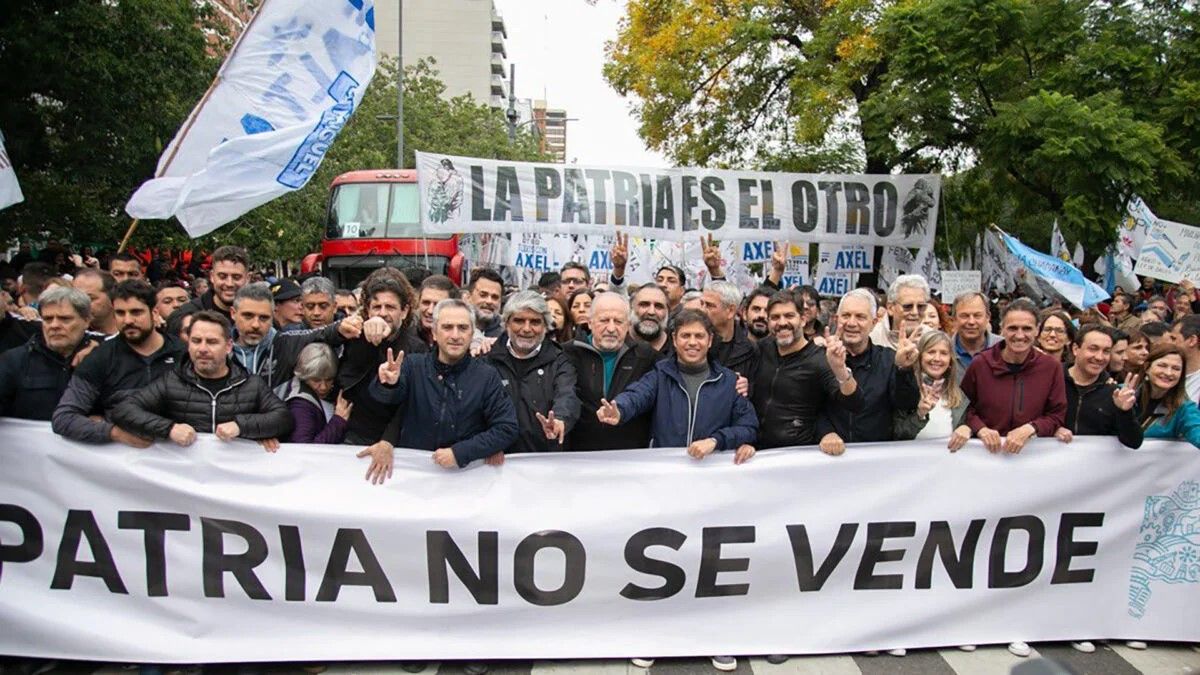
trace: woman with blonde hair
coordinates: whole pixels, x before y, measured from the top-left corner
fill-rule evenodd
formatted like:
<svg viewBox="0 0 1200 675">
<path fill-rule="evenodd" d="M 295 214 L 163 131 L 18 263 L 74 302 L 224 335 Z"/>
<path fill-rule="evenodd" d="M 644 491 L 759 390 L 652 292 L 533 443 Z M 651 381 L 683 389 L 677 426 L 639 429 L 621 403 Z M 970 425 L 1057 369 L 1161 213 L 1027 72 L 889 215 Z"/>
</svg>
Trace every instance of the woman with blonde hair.
<svg viewBox="0 0 1200 675">
<path fill-rule="evenodd" d="M 918 342 L 918 360 L 915 366 L 917 379 L 921 390 L 921 399 L 916 410 L 897 413 L 894 419 L 894 433 L 896 440 L 929 439 L 949 439 L 948 447 L 952 452 L 960 449 L 971 436 L 971 430 L 964 422 L 969 401 L 960 388 L 956 371 L 958 365 L 951 337 L 942 331 L 927 331 Z"/>
</svg>

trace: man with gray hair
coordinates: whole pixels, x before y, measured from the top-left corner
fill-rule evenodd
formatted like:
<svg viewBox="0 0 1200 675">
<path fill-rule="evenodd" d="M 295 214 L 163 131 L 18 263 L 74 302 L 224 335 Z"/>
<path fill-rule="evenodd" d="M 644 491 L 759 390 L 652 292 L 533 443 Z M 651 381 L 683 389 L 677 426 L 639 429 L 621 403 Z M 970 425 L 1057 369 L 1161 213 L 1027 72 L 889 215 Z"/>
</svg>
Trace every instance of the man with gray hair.
<svg viewBox="0 0 1200 675">
<path fill-rule="evenodd" d="M 506 451 L 511 453 L 557 451 L 565 449 L 566 436 L 580 416 L 580 405 L 576 390 L 576 372 L 573 364 L 554 341 L 549 338 L 547 328 L 551 324 L 548 304 L 538 291 L 527 290 L 511 295 L 504 307 L 500 321 L 506 331 L 492 347 L 485 359 L 499 372 L 501 380 L 515 407 L 520 431 L 517 441 Z"/>
<path fill-rule="evenodd" d="M 336 289 L 331 280 L 321 276 L 314 276 L 305 280 L 300 286 L 300 298 L 302 317 L 302 326 L 306 329 L 320 329 L 333 323 L 336 319 L 338 308 L 336 297 Z"/>
<path fill-rule="evenodd" d="M 50 286 L 38 296 L 38 309 L 41 320 L 41 330 L 35 334 L 22 346 L 11 349 L 0 355 L 0 416 L 49 421 L 73 373 L 77 354 L 96 345 L 85 336 L 91 317 L 91 298 L 82 290 L 60 286 Z"/>
<path fill-rule="evenodd" d="M 754 375 L 757 367 L 758 350 L 755 344 L 749 339 L 746 328 L 738 318 L 738 312 L 742 299 L 742 294 L 736 285 L 731 282 L 722 280 L 709 283 L 702 293 L 701 300 L 702 307 L 712 323 L 716 332 L 709 354 L 717 362 L 733 371 L 743 378 L 748 378 Z"/>
<path fill-rule="evenodd" d="M 647 448 L 650 438 L 650 416 L 644 415 L 618 427 L 601 424 L 595 415 L 603 399 L 611 400 L 653 369 L 656 362 L 665 357 L 647 343 L 629 339 L 631 314 L 629 302 L 619 293 L 606 292 L 595 295 L 590 314 L 591 335 L 573 341 L 563 347 L 577 374 L 576 392 L 581 405 L 580 417 L 569 437 L 568 449 L 574 451 Z M 667 298 L 663 295 L 664 311 Z"/>
<path fill-rule="evenodd" d="M 915 344 L 926 329 L 921 320 L 930 301 L 930 288 L 926 279 L 918 274 L 905 274 L 897 277 L 887 289 L 887 320 L 879 321 L 871 332 L 870 338 L 874 344 L 895 349 L 899 347 L 899 337 L 902 332 Z"/>
</svg>

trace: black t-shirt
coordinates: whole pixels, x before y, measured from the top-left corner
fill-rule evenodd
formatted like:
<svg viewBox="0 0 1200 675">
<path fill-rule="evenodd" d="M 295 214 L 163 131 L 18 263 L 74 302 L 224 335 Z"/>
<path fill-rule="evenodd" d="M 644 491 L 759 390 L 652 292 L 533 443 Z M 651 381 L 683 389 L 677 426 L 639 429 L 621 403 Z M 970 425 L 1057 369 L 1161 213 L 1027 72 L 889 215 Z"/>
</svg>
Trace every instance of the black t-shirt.
<svg viewBox="0 0 1200 675">
<path fill-rule="evenodd" d="M 229 384 L 230 378 L 228 372 L 225 376 L 213 379 L 197 376 L 199 386 L 203 388 L 214 395 L 226 388 Z"/>
</svg>

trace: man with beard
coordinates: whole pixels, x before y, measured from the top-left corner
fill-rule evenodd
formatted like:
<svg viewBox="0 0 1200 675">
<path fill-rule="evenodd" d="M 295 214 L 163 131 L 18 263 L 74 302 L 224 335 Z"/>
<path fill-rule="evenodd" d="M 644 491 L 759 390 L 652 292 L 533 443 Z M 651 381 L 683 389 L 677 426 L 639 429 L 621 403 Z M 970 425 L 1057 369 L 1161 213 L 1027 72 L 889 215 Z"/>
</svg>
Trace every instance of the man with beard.
<svg viewBox="0 0 1200 675">
<path fill-rule="evenodd" d="M 218 311 L 232 322 L 231 312 L 237 292 L 249 282 L 249 257 L 244 248 L 233 246 L 222 246 L 215 250 L 211 257 L 212 265 L 209 272 L 207 288 L 202 289 L 199 278 L 195 288 L 201 295 L 179 308 L 177 312 L 192 313 L 202 310 Z"/>
<path fill-rule="evenodd" d="M 665 357 L 645 343 L 629 340 L 631 314 L 629 302 L 616 292 L 597 293 L 592 303 L 590 320 L 591 334 L 583 339 L 577 339 L 565 346 L 564 351 L 575 367 L 577 377 L 576 388 L 581 407 L 580 417 L 569 436 L 568 449 L 574 451 L 642 448 L 648 446 L 650 435 L 650 418 L 642 416 L 616 428 L 601 424 L 595 414 L 603 399 L 613 399 L 652 369 L 657 361 Z"/>
<path fill-rule="evenodd" d="M 73 370 L 73 360 L 81 351 L 94 345 L 85 335 L 90 318 L 91 302 L 87 295 L 78 289 L 53 285 L 38 295 L 39 329 L 24 345 L 13 348 L 0 355 L 0 416 L 48 421 L 67 386 Z"/>
<path fill-rule="evenodd" d="M 823 349 L 805 337 L 803 327 L 805 317 L 801 299 L 792 291 L 780 291 L 772 296 L 766 308 L 771 336 L 759 342 L 760 358 L 754 378 L 753 401 L 759 420 L 759 447 L 767 448 L 817 444 L 817 422 L 822 410 L 834 400 L 845 410 L 856 413 L 861 412 L 864 401 L 863 393 L 846 362 L 846 348 L 836 336 L 830 336 Z"/>
<path fill-rule="evenodd" d="M 121 333 L 106 341 L 84 360 L 76 370 L 51 418 L 54 432 L 70 439 L 90 443 L 104 443 L 114 441 L 141 448 L 148 447 L 151 441 L 132 434 L 109 421 L 110 413 L 123 398 L 145 387 L 175 367 L 186 352 L 184 344 L 174 336 L 164 336 L 155 330 L 155 290 L 141 278 L 119 282 L 110 293 L 114 314 L 119 323 Z"/>
<path fill-rule="evenodd" d="M 753 290 L 744 302 L 741 313 L 742 322 L 745 327 L 748 337 L 752 342 L 757 342 L 770 335 L 768 316 L 768 304 L 776 290 L 766 286 L 759 286 Z"/>
<path fill-rule="evenodd" d="M 458 288 L 449 278 L 443 275 L 432 275 L 422 281 L 418 294 L 419 323 L 417 327 L 417 335 L 431 348 L 433 344 L 432 330 L 433 324 L 433 311 L 439 302 L 445 299 L 458 296 Z"/>
<path fill-rule="evenodd" d="M 248 372 L 229 357 L 233 346 L 230 325 L 220 313 L 205 310 L 196 313 L 188 330 L 188 357 L 162 377 L 121 401 L 112 412 L 113 422 L 133 434 L 146 438 L 169 439 L 184 448 L 194 443 L 198 433 L 213 433 L 222 441 L 243 438 L 257 440 L 270 452 L 278 448 L 278 438 L 285 437 L 292 431 L 293 419 L 285 404 L 273 394 L 262 379 Z"/>
<path fill-rule="evenodd" d="M 271 388 L 290 382 L 300 350 L 311 342 L 323 342 L 334 347 L 340 346 L 344 340 L 359 337 L 363 323 L 360 317 L 353 317 L 320 329 L 279 332 L 273 324 L 274 315 L 273 296 L 269 286 L 264 281 L 245 285 L 237 292 L 233 307 L 235 326 L 235 342 L 233 346 L 233 357 L 250 373 L 262 377 Z"/>
<path fill-rule="evenodd" d="M 759 356 L 755 344 L 748 338 L 746 328 L 738 319 L 738 310 L 742 295 L 736 285 L 727 281 L 716 281 L 709 284 L 702 293 L 701 300 L 702 307 L 712 323 L 716 332 L 710 354 L 713 359 L 737 373 L 740 377 L 747 378 L 754 374 Z"/>
<path fill-rule="evenodd" d="M 846 362 L 862 394 L 862 410 L 854 410 L 835 399 L 831 400 L 818 419 L 817 433 L 822 451 L 837 456 L 844 452 L 846 442 L 893 441 L 893 412 L 915 410 L 920 401 L 920 394 L 913 368 L 918 358 L 917 344 L 910 340 L 906 331 L 899 332 L 897 350 L 873 343 L 870 336 L 877 314 L 876 298 L 868 289 L 857 288 L 844 295 L 838 305 L 836 338 L 827 335 L 826 342 L 839 338 L 846 351 Z"/>
<path fill-rule="evenodd" d="M 79 271 L 72 281 L 73 287 L 87 294 L 91 302 L 91 318 L 90 329 L 105 336 L 114 336 L 119 330 L 118 322 L 113 313 L 113 307 L 109 295 L 115 284 L 114 278 L 108 272 L 87 268 Z"/>
<path fill-rule="evenodd" d="M 635 294 L 631 302 L 633 319 L 633 337 L 637 340 L 643 342 L 661 354 L 670 356 L 672 348 L 666 329 L 669 312 L 669 298 L 665 290 L 655 284 L 648 284 L 641 287 Z"/>
<path fill-rule="evenodd" d="M 499 337 L 504 331 L 499 314 L 503 292 L 503 280 L 496 271 L 486 268 L 478 268 L 471 273 L 468 288 L 468 301 L 474 308 L 478 330 L 484 337 L 491 338 Z"/>
<path fill-rule="evenodd" d="M 493 346 L 486 359 L 499 373 L 503 384 L 512 399 L 518 421 L 519 437 L 505 452 L 518 453 L 558 451 L 563 449 L 566 437 L 580 416 L 580 404 L 576 392 L 576 374 L 574 366 L 557 343 L 547 337 L 547 329 L 550 323 L 548 303 L 536 290 L 526 290 L 514 294 L 505 305 L 502 317 L 505 333 Z"/>
</svg>

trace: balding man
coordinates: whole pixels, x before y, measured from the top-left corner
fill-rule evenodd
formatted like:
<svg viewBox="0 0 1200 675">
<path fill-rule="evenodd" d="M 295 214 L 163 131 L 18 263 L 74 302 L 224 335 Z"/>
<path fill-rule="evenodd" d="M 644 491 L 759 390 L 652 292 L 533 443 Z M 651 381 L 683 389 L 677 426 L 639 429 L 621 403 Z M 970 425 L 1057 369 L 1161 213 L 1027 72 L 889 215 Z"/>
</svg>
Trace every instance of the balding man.
<svg viewBox="0 0 1200 675">
<path fill-rule="evenodd" d="M 114 277 L 107 272 L 88 268 L 78 271 L 72 282 L 73 287 L 85 293 L 89 297 L 91 305 L 91 330 L 106 336 L 112 336 L 119 332 L 120 328 L 119 323 L 114 314 L 113 307 L 109 294 L 115 285 Z"/>
<path fill-rule="evenodd" d="M 601 424 L 595 415 L 603 399 L 611 400 L 653 369 L 656 362 L 665 357 L 647 343 L 630 339 L 631 307 L 623 296 L 612 292 L 598 293 L 593 300 L 590 315 L 591 336 L 571 342 L 564 347 L 565 354 L 574 365 L 577 375 L 576 391 L 581 404 L 581 415 L 569 437 L 568 450 L 602 450 L 640 448 L 647 447 L 650 437 L 650 416 L 643 416 L 617 428 Z"/>
</svg>

